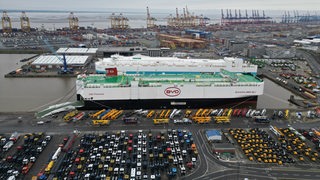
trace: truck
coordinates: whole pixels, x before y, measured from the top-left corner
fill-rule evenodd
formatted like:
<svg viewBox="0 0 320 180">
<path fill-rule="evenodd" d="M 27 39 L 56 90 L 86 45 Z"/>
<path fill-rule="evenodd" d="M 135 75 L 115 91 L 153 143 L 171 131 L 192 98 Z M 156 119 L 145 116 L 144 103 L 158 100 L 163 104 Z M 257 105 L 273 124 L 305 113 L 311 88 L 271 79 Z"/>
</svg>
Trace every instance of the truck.
<svg viewBox="0 0 320 180">
<path fill-rule="evenodd" d="M 270 123 L 270 119 L 266 116 L 253 116 L 254 121 L 258 123 Z"/>
<path fill-rule="evenodd" d="M 95 117 L 98 119 L 102 119 L 103 116 L 107 114 L 110 110 L 110 109 L 106 110 L 105 110 L 100 114 Z"/>
<path fill-rule="evenodd" d="M 109 125 L 110 124 L 110 120 L 92 120 L 92 124 L 95 125 Z"/>
<path fill-rule="evenodd" d="M 169 119 L 155 119 L 153 120 L 155 125 L 164 124 L 168 124 L 169 123 Z"/>
<path fill-rule="evenodd" d="M 150 113 L 147 114 L 147 118 L 149 118 L 154 117 L 152 116 L 156 113 L 154 112 L 156 111 L 152 110 L 148 112 Z"/>
<path fill-rule="evenodd" d="M 80 120 L 86 116 L 86 113 L 85 112 L 81 112 L 79 113 L 74 117 L 72 118 L 73 122 L 79 121 Z"/>
<path fill-rule="evenodd" d="M 78 114 L 78 110 L 73 110 L 75 111 L 72 111 L 68 113 L 64 116 L 64 120 L 67 122 L 69 122 L 72 118 L 73 117 Z"/>
<path fill-rule="evenodd" d="M 190 117 L 192 113 L 192 110 L 186 110 L 185 115 L 186 118 Z"/>
<path fill-rule="evenodd" d="M 123 110 L 117 110 L 117 112 L 112 115 L 111 118 L 112 120 L 116 119 L 122 114 Z"/>
<path fill-rule="evenodd" d="M 277 127 L 270 125 L 269 130 L 270 128 L 270 131 L 274 133 L 277 137 L 279 137 L 283 138 L 284 136 L 284 135 Z"/>
<path fill-rule="evenodd" d="M 203 110 L 201 107 L 200 109 L 198 109 L 195 115 L 196 117 L 200 117 Z"/>
<path fill-rule="evenodd" d="M 201 124 L 210 123 L 211 121 L 211 117 L 192 117 L 193 121 L 196 123 Z"/>
<path fill-rule="evenodd" d="M 45 169 L 45 173 L 48 174 L 50 173 L 53 166 L 54 165 L 54 161 L 53 160 L 49 162 Z"/>
<path fill-rule="evenodd" d="M 103 109 L 97 112 L 92 115 L 91 114 L 91 118 L 96 118 L 102 113 L 107 110 L 105 109 Z"/>
<path fill-rule="evenodd" d="M 163 118 L 165 114 L 166 110 L 162 110 L 160 114 L 159 113 L 159 118 Z"/>
<path fill-rule="evenodd" d="M 168 118 L 171 112 L 170 108 L 168 111 L 167 109 L 166 115 L 165 113 L 164 118 Z"/>
<path fill-rule="evenodd" d="M 117 110 L 115 109 L 113 109 L 111 110 L 102 117 L 99 119 L 105 120 L 109 118 L 111 118 L 111 116 L 115 114 L 116 112 L 117 114 Z"/>
<path fill-rule="evenodd" d="M 126 124 L 137 124 L 138 120 L 138 118 L 136 117 L 123 117 L 123 122 Z"/>
<path fill-rule="evenodd" d="M 51 159 L 54 161 L 57 159 L 61 152 L 62 148 L 60 147 L 58 147 L 58 148 L 53 155 Z"/>
<path fill-rule="evenodd" d="M 219 124 L 230 123 L 230 117 L 228 116 L 217 116 L 213 119 L 215 119 L 215 123 Z"/>
</svg>

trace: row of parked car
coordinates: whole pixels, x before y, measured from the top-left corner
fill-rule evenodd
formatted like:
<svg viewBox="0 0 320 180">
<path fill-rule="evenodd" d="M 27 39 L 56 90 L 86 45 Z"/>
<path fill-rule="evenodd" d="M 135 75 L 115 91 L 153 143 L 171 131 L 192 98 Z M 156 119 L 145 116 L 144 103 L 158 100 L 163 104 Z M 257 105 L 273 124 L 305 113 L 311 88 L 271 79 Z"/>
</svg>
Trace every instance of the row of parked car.
<svg viewBox="0 0 320 180">
<path fill-rule="evenodd" d="M 80 140 L 80 145 L 75 148 L 70 149 L 62 158 L 62 163 L 58 165 L 57 171 L 53 172 L 56 179 L 63 179 L 67 178 L 74 179 L 129 179 L 159 179 L 185 175 L 194 167 L 197 161 L 197 150 L 192 137 L 192 133 L 180 130 L 169 130 L 165 132 L 157 132 L 151 131 L 145 132 L 141 130 L 137 132 L 129 132 L 124 130 L 114 133 L 107 132 L 103 134 L 84 134 Z"/>
<path fill-rule="evenodd" d="M 0 179 L 10 179 L 21 178 L 28 173 L 30 169 L 49 142 L 51 140 L 51 136 L 47 136 L 43 133 L 33 133 L 31 134 L 25 134 L 23 137 L 23 141 L 22 145 L 17 146 L 16 149 L 10 149 L 11 153 L 4 158 L 0 163 Z M 10 138 L 13 142 L 13 140 L 17 141 L 20 136 L 16 135 Z"/>
<path fill-rule="evenodd" d="M 230 129 L 229 132 L 239 145 L 244 153 L 250 161 L 255 161 L 263 163 L 272 163 L 281 165 L 284 163 L 293 163 L 294 161 L 286 150 L 281 144 L 277 142 L 265 131 L 261 129 L 257 128 L 249 129 L 248 131 L 244 129 L 239 128 L 237 129 Z"/>
</svg>

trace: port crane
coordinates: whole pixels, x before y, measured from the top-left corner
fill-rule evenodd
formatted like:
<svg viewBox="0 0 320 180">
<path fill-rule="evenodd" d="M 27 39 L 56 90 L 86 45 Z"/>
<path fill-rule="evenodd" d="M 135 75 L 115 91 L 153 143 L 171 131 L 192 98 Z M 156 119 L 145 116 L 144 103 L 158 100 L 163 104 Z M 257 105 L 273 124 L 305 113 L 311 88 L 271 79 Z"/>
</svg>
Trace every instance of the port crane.
<svg viewBox="0 0 320 180">
<path fill-rule="evenodd" d="M 43 39 L 43 41 L 46 45 L 49 50 L 62 62 L 63 62 L 63 69 L 57 72 L 60 74 L 73 74 L 73 70 L 72 68 L 68 68 L 68 67 L 66 59 L 65 54 L 62 54 L 62 59 L 60 55 L 58 55 L 52 46 L 48 41 L 47 39 Z"/>
</svg>

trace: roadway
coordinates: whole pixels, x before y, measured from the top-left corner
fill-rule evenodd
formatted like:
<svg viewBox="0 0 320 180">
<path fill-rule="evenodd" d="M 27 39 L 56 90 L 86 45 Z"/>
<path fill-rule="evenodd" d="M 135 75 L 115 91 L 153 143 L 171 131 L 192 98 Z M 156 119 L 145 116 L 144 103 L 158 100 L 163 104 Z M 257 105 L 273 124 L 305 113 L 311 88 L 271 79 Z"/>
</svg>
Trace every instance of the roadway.
<svg viewBox="0 0 320 180">
<path fill-rule="evenodd" d="M 0 114 L 0 133 L 11 133 L 16 131 L 22 134 L 24 133 L 37 132 L 45 132 L 49 134 L 57 135 L 70 134 L 76 129 L 83 133 L 95 133 L 105 131 L 132 130 L 132 131 L 141 129 L 147 131 L 150 129 L 154 130 L 179 129 L 187 129 L 193 133 L 195 142 L 198 146 L 199 155 L 196 167 L 190 174 L 182 177 L 182 179 L 239 179 L 243 178 L 262 179 L 289 178 L 298 179 L 320 179 L 320 171 L 313 169 L 320 167 L 316 165 L 291 166 L 285 166 L 281 167 L 262 164 L 247 164 L 243 162 L 226 162 L 218 160 L 212 152 L 204 134 L 204 130 L 212 128 L 224 129 L 229 128 L 267 128 L 269 124 L 256 124 L 242 118 L 237 119 L 233 118 L 231 125 L 217 125 L 212 123 L 204 125 L 193 124 L 191 125 L 174 125 L 174 124 L 154 126 L 150 120 L 141 120 L 138 125 L 126 125 L 116 119 L 110 126 L 104 127 L 98 127 L 88 126 L 88 121 L 77 124 L 78 123 L 72 123 L 68 124 L 63 122 L 61 118 L 54 119 L 49 117 L 41 120 L 52 122 L 41 125 L 37 125 L 37 121 L 32 114 Z M 292 126 L 296 128 L 304 128 L 306 129 L 320 126 L 320 122 L 305 123 L 297 121 Z M 283 120 L 274 120 L 270 124 L 280 127 L 287 127 L 288 122 Z"/>
</svg>

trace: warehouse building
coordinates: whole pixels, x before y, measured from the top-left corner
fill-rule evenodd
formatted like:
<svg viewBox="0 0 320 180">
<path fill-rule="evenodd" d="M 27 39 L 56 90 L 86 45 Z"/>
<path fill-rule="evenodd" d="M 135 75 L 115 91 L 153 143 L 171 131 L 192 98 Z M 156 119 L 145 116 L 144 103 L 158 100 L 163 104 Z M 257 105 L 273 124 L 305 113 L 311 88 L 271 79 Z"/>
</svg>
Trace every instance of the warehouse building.
<svg viewBox="0 0 320 180">
<path fill-rule="evenodd" d="M 207 140 L 211 142 L 221 142 L 222 140 L 222 134 L 220 130 L 212 129 L 211 130 L 207 130 L 206 133 Z"/>
<path fill-rule="evenodd" d="M 213 153 L 220 154 L 230 154 L 228 155 L 234 156 L 235 154 L 235 149 L 234 145 L 233 145 L 230 143 L 213 143 L 212 146 Z"/>
<path fill-rule="evenodd" d="M 63 66 L 63 56 L 61 55 L 41 55 L 35 60 L 31 63 L 31 67 L 35 69 L 61 69 Z M 75 56 L 67 55 L 65 56 L 68 67 L 69 68 L 78 69 L 82 69 L 90 62 L 91 58 L 90 56 L 79 56 L 73 55 Z"/>
<path fill-rule="evenodd" d="M 96 56 L 96 54 L 98 50 L 98 48 L 59 48 L 56 52 L 57 54 L 74 55 L 87 55 Z"/>
<path fill-rule="evenodd" d="M 117 54 L 125 56 L 133 56 L 139 54 L 140 54 L 153 57 L 168 56 L 168 54 L 170 50 L 169 48 L 152 48 L 140 47 L 136 46 L 138 47 L 107 47 L 99 48 L 96 54 L 98 58 L 105 58 L 110 57 L 115 54 Z"/>
</svg>

